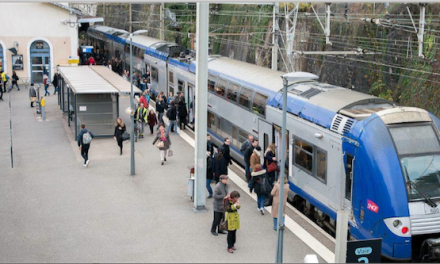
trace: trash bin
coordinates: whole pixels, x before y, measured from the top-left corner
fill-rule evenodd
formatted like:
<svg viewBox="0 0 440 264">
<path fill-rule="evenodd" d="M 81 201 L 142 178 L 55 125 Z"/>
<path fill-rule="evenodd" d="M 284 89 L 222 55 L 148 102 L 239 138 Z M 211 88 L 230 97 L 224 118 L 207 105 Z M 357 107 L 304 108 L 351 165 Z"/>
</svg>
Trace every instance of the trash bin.
<svg viewBox="0 0 440 264">
<path fill-rule="evenodd" d="M 194 177 L 190 177 L 188 180 L 188 196 L 190 196 L 192 201 L 194 198 L 194 189 L 195 179 Z"/>
</svg>

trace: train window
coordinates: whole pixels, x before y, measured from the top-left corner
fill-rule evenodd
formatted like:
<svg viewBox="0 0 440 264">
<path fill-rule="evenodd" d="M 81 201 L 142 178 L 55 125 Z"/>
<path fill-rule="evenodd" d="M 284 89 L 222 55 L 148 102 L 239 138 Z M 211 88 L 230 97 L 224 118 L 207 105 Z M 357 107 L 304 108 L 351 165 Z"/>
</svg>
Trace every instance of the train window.
<svg viewBox="0 0 440 264">
<path fill-rule="evenodd" d="M 318 149 L 317 150 L 317 178 L 324 182 L 326 182 L 327 163 L 327 154 L 325 151 Z"/>
<path fill-rule="evenodd" d="M 300 139 L 296 138 L 295 137 L 294 154 L 294 160 L 293 158 L 294 165 L 298 166 L 311 175 L 313 175 L 314 153 L 314 147 L 311 145 Z"/>
<path fill-rule="evenodd" d="M 138 56 L 141 60 L 142 59 L 145 52 L 146 51 L 141 48 L 139 48 L 138 51 Z"/>
<path fill-rule="evenodd" d="M 227 138 L 225 137 L 231 138 L 232 136 L 232 124 L 228 121 L 227 120 L 222 118 L 221 121 L 222 134 L 223 138 Z"/>
<path fill-rule="evenodd" d="M 418 155 L 430 153 L 440 153 L 440 145 L 435 132 L 431 125 L 419 125 L 417 126 L 391 126 L 389 129 L 392 137 L 396 146 L 397 151 L 399 155 Z M 413 135 L 415 136 L 408 137 L 408 135 Z"/>
<path fill-rule="evenodd" d="M 221 128 L 220 118 L 217 116 L 216 117 L 216 129 L 218 134 L 220 134 Z"/>
<path fill-rule="evenodd" d="M 225 81 L 221 79 L 219 79 L 215 85 L 215 91 L 216 95 L 221 96 L 219 97 L 224 97 L 226 88 L 226 81 Z"/>
<path fill-rule="evenodd" d="M 256 93 L 254 97 L 252 110 L 253 112 L 254 113 L 258 115 L 265 116 L 265 113 L 267 101 L 268 97 L 259 93 Z"/>
<path fill-rule="evenodd" d="M 211 80 L 213 79 L 208 79 L 208 91 L 213 93 L 215 90 L 215 81 Z"/>
<path fill-rule="evenodd" d="M 230 83 L 228 87 L 227 93 L 227 97 L 229 101 L 236 103 L 237 102 L 238 92 L 240 88 L 240 86 L 233 83 Z"/>
<path fill-rule="evenodd" d="M 244 142 L 247 140 L 249 133 L 245 132 L 247 131 L 240 130 L 239 132 L 238 143 L 238 147 L 241 148 L 241 146 L 243 143 Z"/>
<path fill-rule="evenodd" d="M 174 84 L 174 73 L 171 71 L 169 71 L 169 82 L 170 84 Z"/>
<path fill-rule="evenodd" d="M 238 147 L 239 143 L 238 145 L 238 128 L 235 126 L 233 126 L 232 129 L 232 142 L 233 146 L 234 146 Z"/>
<path fill-rule="evenodd" d="M 213 113 L 209 112 L 208 113 L 208 129 L 213 130 L 211 131 L 216 132 L 215 123 L 215 115 Z"/>
<path fill-rule="evenodd" d="M 345 198 L 350 201 L 351 201 L 352 191 L 353 170 L 353 163 L 354 159 L 352 155 L 351 154 L 347 154 L 346 159 L 346 166 L 345 171 L 346 171 L 345 190 Z"/>
<path fill-rule="evenodd" d="M 152 81 L 158 83 L 158 69 L 154 67 L 151 67 L 152 71 L 151 69 L 151 77 Z"/>
<path fill-rule="evenodd" d="M 184 92 L 185 85 L 184 81 L 180 80 L 178 80 L 178 91 L 183 92 Z"/>
<path fill-rule="evenodd" d="M 244 87 L 242 87 L 240 91 L 239 102 L 240 105 L 248 109 L 250 108 L 250 104 L 253 92 L 253 91 Z"/>
</svg>

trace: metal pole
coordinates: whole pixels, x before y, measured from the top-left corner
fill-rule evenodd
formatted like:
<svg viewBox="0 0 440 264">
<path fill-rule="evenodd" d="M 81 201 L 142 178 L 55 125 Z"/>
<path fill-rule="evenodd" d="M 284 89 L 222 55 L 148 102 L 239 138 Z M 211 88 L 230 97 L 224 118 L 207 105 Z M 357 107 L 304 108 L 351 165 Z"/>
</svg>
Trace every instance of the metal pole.
<svg viewBox="0 0 440 264">
<path fill-rule="evenodd" d="M 13 168 L 13 149 L 12 132 L 12 112 L 11 99 L 11 95 L 10 91 L 8 96 L 9 100 L 9 115 L 10 133 L 10 145 L 11 163 L 11 168 Z"/>
<path fill-rule="evenodd" d="M 164 40 L 164 3 L 161 3 L 160 6 L 160 40 Z"/>
<path fill-rule="evenodd" d="M 274 3 L 273 14 L 273 27 L 272 46 L 272 62 L 271 69 L 275 71 L 279 70 L 278 69 L 277 67 L 278 61 L 278 33 L 279 27 L 278 29 L 279 11 L 279 2 L 275 2 L 277 3 Z"/>
<path fill-rule="evenodd" d="M 330 24 L 331 12 L 330 7 L 331 3 L 325 3 L 326 7 L 326 25 L 325 32 L 326 40 L 326 44 L 331 45 L 333 45 L 332 44 L 329 39 L 330 33 Z"/>
<path fill-rule="evenodd" d="M 197 3 L 197 31 L 196 58 L 197 62 L 196 75 L 196 99 L 195 136 L 196 140 L 195 153 L 195 184 L 194 207 L 194 211 L 198 212 L 202 211 L 206 211 L 206 157 L 207 159 L 206 150 L 207 120 L 207 91 L 206 86 L 208 79 L 208 40 L 209 18 L 209 3 Z"/>
<path fill-rule="evenodd" d="M 103 3 L 103 25 L 106 26 L 106 14 L 107 12 L 106 7 L 106 3 Z"/>
<path fill-rule="evenodd" d="M 348 226 L 348 212 L 342 210 L 338 210 L 337 215 L 337 224 L 336 237 L 335 258 L 335 263 L 346 263 L 347 244 Z"/>
<path fill-rule="evenodd" d="M 284 202 L 283 204 L 284 198 L 284 187 L 285 171 L 286 149 L 286 126 L 287 104 L 287 90 L 288 80 L 283 77 L 283 103 L 282 126 L 282 133 L 281 140 L 282 140 L 281 144 L 282 148 L 281 161 L 280 184 L 279 197 L 278 222 L 278 239 L 277 244 L 276 263 L 283 263 L 283 245 L 284 225 L 283 216 Z"/>
<path fill-rule="evenodd" d="M 133 32 L 132 25 L 132 5 L 130 2 L 129 7 L 129 32 Z"/>
<path fill-rule="evenodd" d="M 131 131 L 130 135 L 131 147 L 131 171 L 130 175 L 133 176 L 135 175 L 135 160 L 134 153 L 135 149 L 134 134 L 134 115 L 135 114 L 131 115 Z M 132 45 L 132 38 L 133 34 L 131 32 L 130 35 L 130 80 L 131 86 L 130 101 L 130 105 L 134 112 L 135 111 L 136 111 L 134 104 L 133 83 L 133 66 Z M 130 6 L 131 8 L 131 3 Z"/>
<path fill-rule="evenodd" d="M 420 3 L 420 12 L 419 29 L 417 37 L 418 37 L 418 42 L 419 46 L 418 51 L 418 56 L 422 58 L 424 57 L 423 52 L 424 31 L 425 21 L 425 11 L 426 3 Z"/>
</svg>

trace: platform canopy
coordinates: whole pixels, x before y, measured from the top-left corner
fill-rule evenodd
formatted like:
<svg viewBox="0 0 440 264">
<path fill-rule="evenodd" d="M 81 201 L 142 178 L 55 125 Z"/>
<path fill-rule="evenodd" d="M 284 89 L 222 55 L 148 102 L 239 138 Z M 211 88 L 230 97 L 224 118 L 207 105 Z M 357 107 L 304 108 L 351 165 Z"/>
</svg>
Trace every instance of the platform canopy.
<svg viewBox="0 0 440 264">
<path fill-rule="evenodd" d="M 109 81 L 105 79 L 90 67 L 88 66 L 72 66 L 70 67 L 59 67 L 59 72 L 63 77 L 75 94 L 106 94 L 119 93 L 119 90 L 114 87 Z"/>
<path fill-rule="evenodd" d="M 116 73 L 111 70 L 107 67 L 103 66 L 90 66 L 90 68 L 107 81 L 115 88 L 121 93 L 130 93 L 131 91 L 131 87 L 130 82 L 124 79 Z M 138 87 L 134 86 L 133 87 L 133 93 L 138 94 L 142 92 Z"/>
</svg>

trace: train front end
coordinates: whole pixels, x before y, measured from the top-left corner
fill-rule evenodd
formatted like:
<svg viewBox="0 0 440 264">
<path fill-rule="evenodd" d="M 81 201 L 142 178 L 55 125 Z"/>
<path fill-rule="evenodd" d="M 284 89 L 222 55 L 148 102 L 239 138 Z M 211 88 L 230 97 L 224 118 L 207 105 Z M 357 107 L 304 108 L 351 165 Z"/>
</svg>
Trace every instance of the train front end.
<svg viewBox="0 0 440 264">
<path fill-rule="evenodd" d="M 419 260 L 440 262 L 440 140 L 439 136 L 440 122 L 438 118 L 422 109 L 403 107 L 394 107 L 376 113 L 369 118 L 362 121 L 362 125 L 354 133 L 360 142 L 360 146 L 357 151 L 358 165 L 358 178 L 353 180 L 355 185 L 353 201 L 354 205 L 355 228 L 352 227 L 352 234 L 356 239 L 383 238 L 382 254 L 389 259 L 400 261 Z"/>
</svg>

